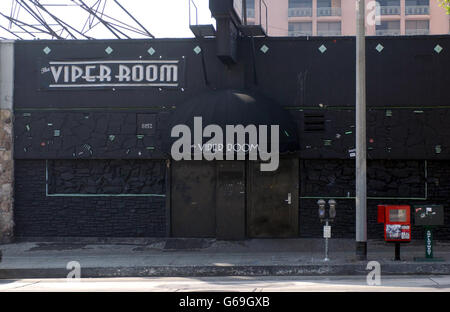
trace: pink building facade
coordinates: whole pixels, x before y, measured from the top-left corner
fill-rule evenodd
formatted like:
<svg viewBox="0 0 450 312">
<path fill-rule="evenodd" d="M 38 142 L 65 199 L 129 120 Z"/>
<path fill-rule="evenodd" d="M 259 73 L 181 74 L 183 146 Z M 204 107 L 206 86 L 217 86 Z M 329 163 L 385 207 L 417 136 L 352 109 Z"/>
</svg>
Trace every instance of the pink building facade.
<svg viewBox="0 0 450 312">
<path fill-rule="evenodd" d="M 268 29 L 269 36 L 354 36 L 356 32 L 356 0 L 247 0 L 247 16 L 249 24 L 259 24 Z M 367 12 L 366 34 L 370 36 L 379 35 L 417 35 L 450 34 L 450 17 L 443 8 L 439 6 L 438 0 L 380 0 L 376 1 L 366 0 Z M 374 16 L 378 16 L 377 21 Z"/>
</svg>

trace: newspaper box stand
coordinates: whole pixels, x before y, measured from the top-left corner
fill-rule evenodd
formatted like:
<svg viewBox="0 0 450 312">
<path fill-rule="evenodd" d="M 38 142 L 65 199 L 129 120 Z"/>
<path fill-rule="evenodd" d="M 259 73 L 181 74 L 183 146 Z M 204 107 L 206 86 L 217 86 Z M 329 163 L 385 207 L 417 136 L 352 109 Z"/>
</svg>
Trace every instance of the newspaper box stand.
<svg viewBox="0 0 450 312">
<path fill-rule="evenodd" d="M 378 223 L 384 223 L 384 238 L 386 242 L 395 243 L 395 260 L 400 260 L 400 243 L 406 243 L 411 241 L 411 207 L 408 205 L 378 205 Z"/>
</svg>

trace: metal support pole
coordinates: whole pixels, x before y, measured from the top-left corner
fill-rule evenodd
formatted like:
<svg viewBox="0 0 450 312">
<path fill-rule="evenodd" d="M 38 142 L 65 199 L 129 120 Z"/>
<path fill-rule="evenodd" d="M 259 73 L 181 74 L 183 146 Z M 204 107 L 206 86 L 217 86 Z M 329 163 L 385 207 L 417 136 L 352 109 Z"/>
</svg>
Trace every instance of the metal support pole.
<svg viewBox="0 0 450 312">
<path fill-rule="evenodd" d="M 400 250 L 401 244 L 399 243 L 395 243 L 395 261 L 400 261 L 401 259 L 400 254 Z"/>
<path fill-rule="evenodd" d="M 329 246 L 328 242 L 329 238 L 327 236 L 325 239 L 325 257 L 324 261 L 328 261 L 330 260 L 328 255 L 329 253 Z M 327 218 L 326 223 L 327 228 L 329 226 L 329 222 Z"/>
<path fill-rule="evenodd" d="M 365 48 L 365 0 L 357 0 L 357 24 L 356 47 L 356 258 L 359 260 L 367 260 L 367 205 L 366 162 L 366 71 Z"/>
<path fill-rule="evenodd" d="M 247 25 L 247 5 L 246 0 L 243 0 L 242 3 L 242 11 L 243 21 L 242 21 L 245 26 Z"/>
</svg>

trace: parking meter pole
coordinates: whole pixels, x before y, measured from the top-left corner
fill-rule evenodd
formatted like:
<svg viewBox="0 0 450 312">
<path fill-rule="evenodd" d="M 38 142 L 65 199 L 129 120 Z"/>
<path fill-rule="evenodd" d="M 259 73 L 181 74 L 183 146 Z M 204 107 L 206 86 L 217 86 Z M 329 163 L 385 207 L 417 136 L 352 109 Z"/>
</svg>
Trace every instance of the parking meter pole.
<svg viewBox="0 0 450 312">
<path fill-rule="evenodd" d="M 323 227 L 323 236 L 325 240 L 325 256 L 324 261 L 328 261 L 330 260 L 328 256 L 329 250 L 329 238 L 331 238 L 331 227 L 329 224 L 335 220 L 336 214 L 336 208 L 337 202 L 333 199 L 328 200 L 329 208 L 328 217 L 326 217 L 326 204 L 325 200 L 321 199 L 317 201 L 317 202 L 319 210 L 318 209 L 319 217 L 321 223 L 325 222 L 325 225 Z"/>
<path fill-rule="evenodd" d="M 400 248 L 401 244 L 399 243 L 395 243 L 395 261 L 399 261 L 401 260 L 400 255 Z"/>
<path fill-rule="evenodd" d="M 329 250 L 328 243 L 328 237 L 326 237 L 325 240 L 325 257 L 324 261 L 328 261 L 330 260 L 328 256 L 329 251 L 328 248 Z M 329 224 L 329 222 L 327 219 L 326 221 L 326 225 L 328 228 Z"/>
<path fill-rule="evenodd" d="M 428 259 L 433 259 L 433 238 L 432 227 L 426 226 L 425 229 L 425 258 Z"/>
</svg>

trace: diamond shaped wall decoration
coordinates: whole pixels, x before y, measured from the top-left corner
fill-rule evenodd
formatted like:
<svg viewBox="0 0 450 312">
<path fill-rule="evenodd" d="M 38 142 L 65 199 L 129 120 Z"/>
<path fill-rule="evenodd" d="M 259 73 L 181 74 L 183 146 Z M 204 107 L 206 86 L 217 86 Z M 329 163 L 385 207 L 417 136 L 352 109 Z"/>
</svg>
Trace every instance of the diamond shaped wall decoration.
<svg viewBox="0 0 450 312">
<path fill-rule="evenodd" d="M 151 55 L 155 54 L 156 50 L 151 47 L 147 52 Z"/>
<path fill-rule="evenodd" d="M 105 51 L 107 54 L 111 54 L 114 50 L 110 47 L 108 46 L 105 50 Z"/>
<path fill-rule="evenodd" d="M 379 52 L 381 53 L 384 48 L 384 46 L 380 44 L 378 44 L 375 49 Z"/>
<path fill-rule="evenodd" d="M 193 50 L 197 55 L 203 50 L 198 46 L 196 46 Z"/>
<path fill-rule="evenodd" d="M 269 48 L 268 46 L 264 45 L 260 48 L 260 49 L 264 54 L 268 52 Z"/>
<path fill-rule="evenodd" d="M 321 53 L 325 53 L 327 50 L 327 49 L 325 45 L 322 45 L 318 48 Z"/>
<path fill-rule="evenodd" d="M 51 51 L 51 50 L 48 46 L 44 48 L 43 51 L 47 56 Z"/>
<path fill-rule="evenodd" d="M 438 54 L 444 49 L 438 44 L 434 49 Z"/>
</svg>

